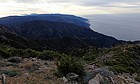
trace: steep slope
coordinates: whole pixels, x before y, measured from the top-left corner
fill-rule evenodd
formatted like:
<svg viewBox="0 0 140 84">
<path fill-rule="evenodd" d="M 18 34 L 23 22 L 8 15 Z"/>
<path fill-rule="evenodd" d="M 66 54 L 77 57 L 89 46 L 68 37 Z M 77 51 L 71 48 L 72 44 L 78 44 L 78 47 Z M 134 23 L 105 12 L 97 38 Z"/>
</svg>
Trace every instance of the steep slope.
<svg viewBox="0 0 140 84">
<path fill-rule="evenodd" d="M 104 62 L 103 63 L 107 65 L 112 66 L 111 68 L 112 70 L 117 72 L 119 73 L 124 72 L 129 73 L 133 73 L 138 72 L 139 74 L 140 67 L 139 69 L 140 65 L 140 60 L 139 62 L 140 58 L 140 45 L 138 44 L 123 44 L 125 45 L 121 45 L 110 49 L 105 52 L 106 53 L 104 57 L 105 58 L 107 59 L 105 60 L 104 58 Z"/>
<path fill-rule="evenodd" d="M 106 49 L 102 49 L 100 53 L 99 54 L 99 51 L 97 55 L 95 51 L 88 51 L 91 52 L 84 55 L 90 58 L 88 58 L 88 59 L 92 58 L 90 59 L 94 58 L 93 63 L 90 64 L 95 64 L 99 66 L 106 66 L 115 73 L 117 74 L 120 73 L 132 73 L 130 74 L 136 73 L 140 75 L 140 60 L 139 62 L 140 58 L 140 47 L 139 43 L 137 44 L 133 43 L 135 44 L 125 43 L 127 44 L 122 44 L 118 46 Z M 92 50 L 91 48 L 90 50 Z"/>
<path fill-rule="evenodd" d="M 84 60 L 86 60 L 88 64 L 85 65 L 85 69 L 87 70 L 87 77 L 85 77 L 85 80 L 92 78 L 91 82 L 92 81 L 108 81 L 109 84 L 113 84 L 109 82 L 111 82 L 118 84 L 131 84 L 129 83 L 140 84 L 137 82 L 140 82 L 140 49 L 140 45 L 139 43 L 131 42 L 132 43 L 127 43 L 119 45 L 115 47 L 110 48 L 100 49 L 90 47 L 85 49 L 83 48 L 76 49 L 72 49 L 66 53 L 69 53 L 70 55 L 78 57 L 78 56 L 84 58 Z M 91 84 L 93 84 L 92 82 Z M 111 78 L 111 81 L 110 80 Z"/>
<path fill-rule="evenodd" d="M 7 27 L 0 25 L 0 43 L 2 43 L 13 46 L 18 47 L 24 48 L 28 46 L 27 40 L 24 38 L 14 33 L 13 30 Z"/>
<path fill-rule="evenodd" d="M 57 22 L 44 21 L 38 20 L 34 20 L 36 21 L 32 21 L 26 22 L 22 24 L 18 25 L 12 28 L 14 29 L 14 30 L 17 34 L 22 36 L 26 38 L 37 40 L 45 40 L 53 38 L 54 39 L 60 39 L 65 37 L 76 38 L 74 39 L 79 39 L 90 45 L 94 45 L 100 47 L 111 47 L 111 46 L 121 42 L 116 39 L 112 37 L 106 36 L 102 34 L 92 31 L 94 30 L 89 29 L 79 26 L 67 23 Z"/>
<path fill-rule="evenodd" d="M 26 48 L 30 48 L 38 50 L 43 50 L 47 49 L 56 50 L 62 50 L 72 47 L 83 47 L 88 46 L 90 45 L 85 42 L 79 39 L 70 38 L 66 37 L 58 39 L 53 38 L 55 39 L 40 40 L 37 40 L 27 39 L 19 35 L 18 35 L 14 32 L 13 31 L 13 30 L 7 27 L 0 25 L 0 44 L 3 44 L 18 48 L 21 48 L 19 49 L 24 48 L 24 49 Z"/>
</svg>

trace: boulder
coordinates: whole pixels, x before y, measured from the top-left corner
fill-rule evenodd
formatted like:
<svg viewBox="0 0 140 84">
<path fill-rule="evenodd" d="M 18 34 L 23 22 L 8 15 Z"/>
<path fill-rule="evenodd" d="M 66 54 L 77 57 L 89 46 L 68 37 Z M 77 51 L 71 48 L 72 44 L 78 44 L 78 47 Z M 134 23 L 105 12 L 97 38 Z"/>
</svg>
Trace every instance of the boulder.
<svg viewBox="0 0 140 84">
<path fill-rule="evenodd" d="M 90 84 L 100 84 L 100 82 L 93 79 L 92 79 L 87 83 Z"/>
<path fill-rule="evenodd" d="M 62 79 L 61 77 L 61 81 L 64 83 L 62 84 L 65 84 L 69 81 L 64 77 Z"/>
<path fill-rule="evenodd" d="M 68 73 L 66 76 L 67 79 L 70 80 L 74 80 L 78 78 L 80 76 L 74 73 Z"/>
<path fill-rule="evenodd" d="M 100 84 L 100 81 L 104 80 L 102 79 L 104 78 L 100 75 L 102 74 L 97 74 L 94 78 L 90 80 L 88 84 Z"/>
</svg>

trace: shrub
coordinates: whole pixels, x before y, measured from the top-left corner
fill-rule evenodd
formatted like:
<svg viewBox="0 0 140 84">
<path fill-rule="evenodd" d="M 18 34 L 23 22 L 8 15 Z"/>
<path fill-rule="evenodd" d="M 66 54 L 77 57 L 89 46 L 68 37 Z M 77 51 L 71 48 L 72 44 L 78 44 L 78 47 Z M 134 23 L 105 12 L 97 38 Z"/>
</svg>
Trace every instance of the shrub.
<svg viewBox="0 0 140 84">
<path fill-rule="evenodd" d="M 0 70 L 0 74 L 5 74 L 11 77 L 17 76 L 20 75 L 20 71 L 14 70 Z"/>
<path fill-rule="evenodd" d="M 75 58 L 65 57 L 60 60 L 60 65 L 58 65 L 58 72 L 64 76 L 68 75 L 66 74 L 73 72 L 71 73 L 75 73 L 78 74 L 81 78 L 85 73 L 83 67 L 83 65 Z"/>
<path fill-rule="evenodd" d="M 58 53 L 54 51 L 44 51 L 40 54 L 41 55 L 37 57 L 40 59 L 45 60 L 49 60 L 60 59 L 61 58 L 61 54 Z"/>
<path fill-rule="evenodd" d="M 90 56 L 86 56 L 85 55 L 84 60 L 89 61 L 94 61 L 96 57 L 95 55 L 88 55 Z"/>
<path fill-rule="evenodd" d="M 110 70 L 112 71 L 116 74 L 124 72 L 128 72 L 127 71 L 123 66 L 117 65 L 113 65 L 115 66 L 111 66 Z"/>
<path fill-rule="evenodd" d="M 34 50 L 30 49 L 27 49 L 24 51 L 26 55 L 26 57 L 35 57 L 39 56 L 40 53 Z"/>
<path fill-rule="evenodd" d="M 40 66 L 38 64 L 31 62 L 26 62 L 28 63 L 23 63 L 25 64 L 21 65 L 21 67 L 26 69 L 31 73 L 39 69 Z"/>
<path fill-rule="evenodd" d="M 20 63 L 22 59 L 21 57 L 12 57 L 8 59 L 9 62 Z"/>
<path fill-rule="evenodd" d="M 121 65 L 113 65 L 115 66 L 111 66 L 110 70 L 114 72 L 116 74 L 125 72 L 126 73 L 131 73 L 131 74 L 136 72 L 136 69 L 130 66 L 126 66 L 128 67 Z"/>
<path fill-rule="evenodd" d="M 140 82 L 140 76 L 139 76 L 134 79 L 139 82 Z"/>
<path fill-rule="evenodd" d="M 130 66 L 126 67 L 127 72 L 131 73 L 131 74 L 136 72 L 136 69 Z"/>
<path fill-rule="evenodd" d="M 33 63 L 31 67 L 27 70 L 29 70 L 29 72 L 33 72 L 39 69 L 39 65 L 38 65 L 34 63 Z"/>
<path fill-rule="evenodd" d="M 2 50 L 0 50 L 0 58 L 9 58 L 10 57 L 9 53 L 6 52 Z"/>
</svg>

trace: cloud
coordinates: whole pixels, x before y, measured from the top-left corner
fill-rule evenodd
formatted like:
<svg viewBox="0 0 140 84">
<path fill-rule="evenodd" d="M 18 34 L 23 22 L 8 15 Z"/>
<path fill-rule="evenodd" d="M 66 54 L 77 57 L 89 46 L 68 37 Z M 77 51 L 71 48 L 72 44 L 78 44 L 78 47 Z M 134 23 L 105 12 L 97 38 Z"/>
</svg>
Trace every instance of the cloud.
<svg viewBox="0 0 140 84">
<path fill-rule="evenodd" d="M 0 16 L 2 16 L 12 14 L 18 14 L 35 13 L 63 13 L 68 14 L 83 15 L 100 14 L 124 13 L 140 13 L 140 0 L 0 0 L 0 6 L 1 4 L 0 11 Z"/>
<path fill-rule="evenodd" d="M 98 6 L 105 5 L 115 3 L 135 3 L 140 2 L 139 0 L 0 0 L 0 2 L 5 2 L 14 1 L 18 3 L 44 3 L 42 2 L 51 3 L 71 3 L 81 5 L 89 6 L 100 5 Z"/>
<path fill-rule="evenodd" d="M 70 3 L 82 5 L 89 6 L 100 5 L 98 6 L 105 5 L 115 3 L 135 3 L 140 2 L 139 0 L 46 0 L 46 2 L 57 3 L 61 3 L 59 2 L 63 3 L 61 2 L 66 3 Z M 33 1 L 35 0 L 30 0 Z"/>
</svg>

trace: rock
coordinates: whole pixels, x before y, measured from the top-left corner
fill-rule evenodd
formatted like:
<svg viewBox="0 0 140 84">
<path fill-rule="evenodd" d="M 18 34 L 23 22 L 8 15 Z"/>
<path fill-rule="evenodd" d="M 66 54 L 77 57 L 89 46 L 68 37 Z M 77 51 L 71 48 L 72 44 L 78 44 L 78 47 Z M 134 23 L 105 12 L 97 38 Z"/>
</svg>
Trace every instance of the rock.
<svg viewBox="0 0 140 84">
<path fill-rule="evenodd" d="M 65 84 L 69 81 L 64 77 L 60 79 L 62 80 L 64 84 Z"/>
<path fill-rule="evenodd" d="M 37 59 L 36 58 L 32 58 L 32 61 L 36 61 Z"/>
<path fill-rule="evenodd" d="M 90 80 L 88 84 L 100 84 L 100 81 L 104 80 L 103 79 L 103 77 L 99 74 L 97 74 L 94 78 Z"/>
<path fill-rule="evenodd" d="M 29 79 L 30 75 L 29 73 L 25 73 L 24 76 L 25 78 Z"/>
<path fill-rule="evenodd" d="M 115 84 L 115 82 L 111 76 L 110 79 L 112 83 L 113 84 Z"/>
<path fill-rule="evenodd" d="M 74 73 L 68 73 L 66 76 L 67 79 L 70 80 L 74 80 L 80 76 Z"/>
<path fill-rule="evenodd" d="M 88 84 L 100 84 L 99 81 L 97 81 L 93 79 L 91 79 Z"/>
<path fill-rule="evenodd" d="M 44 62 L 44 65 L 50 65 L 46 62 Z"/>
<path fill-rule="evenodd" d="M 2 84 L 6 84 L 6 79 L 5 74 L 2 74 Z"/>
<path fill-rule="evenodd" d="M 98 73 L 101 73 L 99 74 L 105 77 L 110 77 L 114 76 L 113 72 L 112 72 L 107 69 L 103 67 L 99 68 L 96 70 Z"/>
<path fill-rule="evenodd" d="M 99 81 L 99 82 L 103 80 L 103 77 L 99 74 L 97 74 L 94 78 L 94 80 Z"/>
<path fill-rule="evenodd" d="M 133 76 L 131 77 L 136 78 L 137 77 L 137 73 L 135 73 L 131 75 Z"/>
<path fill-rule="evenodd" d="M 88 65 L 86 66 L 86 70 L 94 70 L 95 69 L 95 65 L 94 64 L 92 65 Z"/>
<path fill-rule="evenodd" d="M 22 59 L 26 62 L 29 60 L 26 58 Z"/>
</svg>

